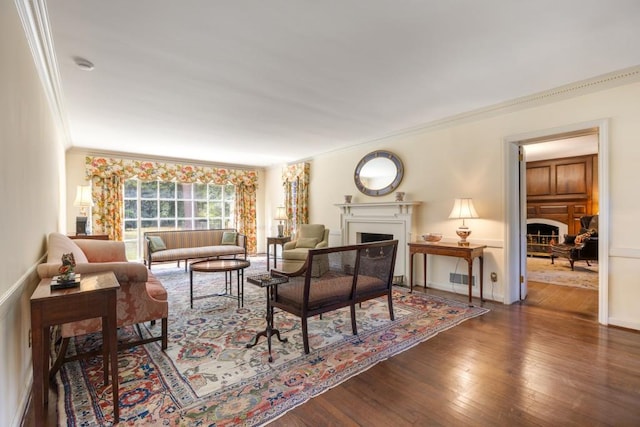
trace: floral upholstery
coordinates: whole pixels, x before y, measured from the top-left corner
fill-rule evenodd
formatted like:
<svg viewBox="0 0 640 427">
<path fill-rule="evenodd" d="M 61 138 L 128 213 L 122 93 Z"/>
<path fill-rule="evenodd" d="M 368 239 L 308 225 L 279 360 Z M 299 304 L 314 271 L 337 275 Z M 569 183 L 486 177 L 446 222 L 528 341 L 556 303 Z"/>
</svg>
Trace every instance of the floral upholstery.
<svg viewBox="0 0 640 427">
<path fill-rule="evenodd" d="M 163 334 L 156 340 L 162 340 L 164 349 L 167 345 L 166 322 L 168 315 L 167 293 L 161 282 L 141 263 L 127 261 L 124 242 L 84 239 L 72 240 L 68 237 L 60 233 L 50 233 L 48 241 L 48 257 L 45 263 L 38 265 L 37 270 L 41 279 L 55 276 L 61 263 L 60 259 L 62 254 L 72 252 L 76 262 L 75 273 L 84 274 L 107 271 L 113 271 L 120 285 L 117 297 L 117 316 L 118 326 L 134 325 L 139 323 L 163 319 Z M 101 330 L 101 318 L 95 318 L 61 325 L 61 334 L 63 338 L 71 337 Z"/>
</svg>

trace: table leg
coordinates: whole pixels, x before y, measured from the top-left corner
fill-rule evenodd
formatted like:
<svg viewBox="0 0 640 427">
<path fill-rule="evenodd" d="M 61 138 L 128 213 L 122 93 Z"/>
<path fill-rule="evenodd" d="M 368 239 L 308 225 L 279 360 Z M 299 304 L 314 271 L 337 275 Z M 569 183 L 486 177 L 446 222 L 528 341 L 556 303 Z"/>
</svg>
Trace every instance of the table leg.
<svg viewBox="0 0 640 427">
<path fill-rule="evenodd" d="M 266 326 L 265 331 L 261 331 L 256 334 L 250 342 L 246 344 L 246 348 L 250 348 L 258 344 L 259 338 L 263 336 L 266 337 L 267 341 L 269 356 L 269 362 L 272 362 L 273 360 L 271 353 L 271 337 L 275 335 L 279 341 L 284 342 L 288 341 L 287 337 L 281 339 L 280 332 L 278 329 L 273 328 L 273 307 L 270 302 L 271 294 L 270 287 L 266 287 L 267 299 Z"/>
<path fill-rule="evenodd" d="M 482 303 L 484 301 L 483 296 L 483 256 L 479 256 L 480 270 L 480 299 Z"/>
<path fill-rule="evenodd" d="M 109 367 L 105 360 L 110 360 L 111 366 L 111 375 L 112 393 L 114 409 L 114 423 L 119 423 L 119 391 L 118 372 L 117 349 L 117 326 L 116 301 L 117 299 L 115 291 L 110 293 L 107 303 L 109 315 L 103 318 L 103 348 L 107 347 L 104 352 L 105 368 L 105 374 Z M 108 375 L 105 375 L 105 385 L 108 385 Z"/>
<path fill-rule="evenodd" d="M 267 271 L 270 271 L 270 248 L 271 244 L 269 242 L 267 245 Z M 274 264 L 274 268 L 277 268 L 277 265 Z M 274 246 L 274 251 L 275 249 L 275 244 Z"/>
<path fill-rule="evenodd" d="M 468 284 L 469 302 L 470 307 L 472 304 L 472 294 L 473 278 L 472 274 L 473 268 L 473 258 L 471 258 L 467 260 L 468 264 Z"/>
<path fill-rule="evenodd" d="M 423 274 L 423 278 L 424 288 L 426 292 L 427 284 L 427 255 L 425 252 L 423 255 L 423 263 L 424 267 Z"/>
<path fill-rule="evenodd" d="M 190 270 L 190 308 L 193 309 L 193 270 Z"/>
<path fill-rule="evenodd" d="M 413 271 L 414 257 L 414 253 L 411 253 L 410 251 L 410 269 L 409 273 L 410 289 L 410 293 L 412 293 L 413 289 Z"/>
<path fill-rule="evenodd" d="M 32 335 L 33 355 L 32 362 L 34 375 L 33 382 L 33 403 L 35 410 L 35 415 L 36 425 L 40 425 L 44 424 L 45 413 L 44 408 L 47 404 L 48 397 L 48 390 L 44 394 L 44 388 L 48 381 L 48 370 L 49 360 L 48 351 L 45 350 L 44 343 L 44 335 L 48 329 L 35 324 L 40 322 L 32 322 Z M 35 309 L 32 315 L 35 317 Z"/>
</svg>

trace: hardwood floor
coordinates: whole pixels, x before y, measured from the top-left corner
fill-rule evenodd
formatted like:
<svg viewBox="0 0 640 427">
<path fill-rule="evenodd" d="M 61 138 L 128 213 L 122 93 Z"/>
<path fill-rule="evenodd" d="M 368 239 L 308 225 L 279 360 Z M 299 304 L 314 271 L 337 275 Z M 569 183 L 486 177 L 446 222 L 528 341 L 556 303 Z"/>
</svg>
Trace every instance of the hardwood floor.
<svg viewBox="0 0 640 427">
<path fill-rule="evenodd" d="M 483 316 L 469 320 L 373 367 L 367 371 L 314 398 L 271 423 L 275 426 L 402 426 L 406 425 L 455 426 L 569 426 L 573 425 L 640 426 L 640 332 L 597 325 L 597 292 L 582 289 L 530 283 L 528 300 L 521 304 L 505 305 L 489 302 L 483 304 L 492 311 Z M 428 289 L 429 293 L 466 301 L 466 296 Z M 55 394 L 50 403 L 50 420 L 55 420 Z M 33 425 L 33 411 L 29 410 L 25 425 Z"/>
<path fill-rule="evenodd" d="M 640 426 L 640 332 L 597 325 L 597 292 L 567 287 L 530 283 L 529 298 L 523 304 L 506 305 L 484 302 L 491 312 L 479 318 L 472 319 L 382 363 L 298 407 L 271 424 L 277 426 L 359 425 L 376 426 L 430 425 L 513 426 L 603 425 Z M 429 290 L 429 293 L 465 300 L 464 296 Z"/>
</svg>

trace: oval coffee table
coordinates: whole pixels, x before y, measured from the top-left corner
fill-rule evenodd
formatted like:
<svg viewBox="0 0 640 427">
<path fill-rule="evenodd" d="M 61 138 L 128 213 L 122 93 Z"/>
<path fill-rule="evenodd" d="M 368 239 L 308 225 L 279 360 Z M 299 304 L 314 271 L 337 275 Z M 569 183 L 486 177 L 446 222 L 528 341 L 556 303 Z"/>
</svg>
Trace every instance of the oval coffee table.
<svg viewBox="0 0 640 427">
<path fill-rule="evenodd" d="M 196 297 L 195 299 L 199 299 L 212 296 L 224 296 L 236 299 L 238 300 L 238 309 L 243 305 L 244 283 L 244 269 L 250 266 L 250 261 L 242 259 L 211 259 L 207 260 L 192 262 L 189 267 L 190 273 L 190 298 L 191 308 L 193 308 L 193 272 L 208 273 L 214 273 L 225 272 L 225 292 L 223 293 Z M 237 284 L 237 296 L 234 296 L 232 290 L 232 275 L 234 271 L 236 272 Z"/>
</svg>

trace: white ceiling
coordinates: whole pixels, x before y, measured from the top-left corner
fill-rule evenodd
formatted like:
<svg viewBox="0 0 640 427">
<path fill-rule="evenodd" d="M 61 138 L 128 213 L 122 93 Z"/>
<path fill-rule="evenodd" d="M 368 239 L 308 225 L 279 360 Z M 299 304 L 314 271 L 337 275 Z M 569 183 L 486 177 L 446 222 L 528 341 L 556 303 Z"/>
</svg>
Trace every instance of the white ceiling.
<svg viewBox="0 0 640 427">
<path fill-rule="evenodd" d="M 63 108 L 72 146 L 96 150 L 202 160 L 217 163 L 265 166 L 297 160 L 369 141 L 434 121 L 640 64 L 640 0 L 482 0 L 325 0 L 319 1 L 287 0 L 47 0 L 46 5 L 59 73 Z M 74 64 L 73 57 L 83 57 L 96 64 L 93 72 L 82 71 Z"/>
</svg>

